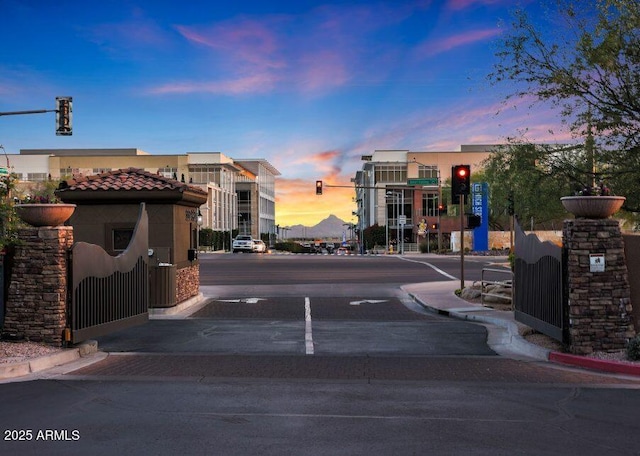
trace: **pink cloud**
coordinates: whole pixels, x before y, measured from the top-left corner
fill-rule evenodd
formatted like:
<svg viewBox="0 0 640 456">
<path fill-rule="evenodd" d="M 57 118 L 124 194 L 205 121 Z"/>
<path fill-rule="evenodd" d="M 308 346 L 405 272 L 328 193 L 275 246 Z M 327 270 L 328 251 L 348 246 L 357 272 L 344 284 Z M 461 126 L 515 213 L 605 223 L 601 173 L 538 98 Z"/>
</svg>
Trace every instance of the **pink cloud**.
<svg viewBox="0 0 640 456">
<path fill-rule="evenodd" d="M 267 24 L 262 24 L 253 20 L 242 20 L 236 23 L 226 23 L 215 25 L 211 27 L 197 27 L 175 26 L 179 33 L 189 41 L 212 49 L 224 54 L 228 60 L 228 64 L 234 66 L 239 64 L 244 66 L 251 65 L 262 69 L 269 68 L 282 68 L 282 63 L 275 57 L 280 49 L 275 31 Z"/>
<path fill-rule="evenodd" d="M 328 150 L 326 151 L 305 153 L 285 164 L 285 167 L 290 167 L 295 168 L 299 172 L 300 165 L 304 165 L 310 167 L 315 175 L 316 178 L 335 179 L 341 172 L 341 166 L 338 164 L 342 156 L 342 152 L 337 150 Z"/>
<path fill-rule="evenodd" d="M 260 74 L 225 81 L 203 82 L 182 82 L 157 86 L 150 89 L 147 93 L 154 94 L 187 94 L 196 93 L 227 94 L 238 95 L 250 93 L 262 93 L 270 91 L 275 85 L 276 79 L 267 74 Z"/>
<path fill-rule="evenodd" d="M 313 55 L 304 56 L 301 61 L 303 64 L 299 74 L 298 83 L 298 87 L 304 92 L 315 92 L 330 88 L 342 86 L 351 79 L 351 75 L 346 63 L 343 55 L 335 51 L 326 50 Z"/>
<path fill-rule="evenodd" d="M 210 74 L 210 84 L 195 83 L 187 80 L 150 89 L 148 93 L 179 93 L 185 90 L 224 93 L 225 88 L 229 87 L 228 94 L 233 95 L 244 92 L 232 89 L 237 84 L 250 91 L 253 86 L 257 93 L 268 87 L 272 90 L 296 91 L 305 94 L 314 95 L 346 85 L 355 78 L 371 80 L 385 77 L 381 68 L 393 68 L 393 64 L 388 62 L 389 56 L 396 52 L 389 44 L 371 39 L 371 35 L 402 22 L 416 10 L 425 7 L 424 0 L 412 4 L 389 7 L 385 5 L 323 5 L 300 15 L 276 15 L 257 17 L 236 17 L 224 22 L 207 25 L 176 25 L 175 29 L 202 57 L 200 77 L 205 78 Z M 245 84 L 248 78 L 272 81 L 272 86 Z"/>
<path fill-rule="evenodd" d="M 154 21 L 145 17 L 141 10 L 135 9 L 130 19 L 117 23 L 107 23 L 96 26 L 90 29 L 86 28 L 83 31 L 88 37 L 92 41 L 104 49 L 111 53 L 119 53 L 123 51 L 136 53 L 142 52 L 149 47 L 161 47 L 169 45 L 170 39 L 167 33 Z"/>
<path fill-rule="evenodd" d="M 417 50 L 418 55 L 429 57 L 460 47 L 488 40 L 502 33 L 502 30 L 498 28 L 489 28 L 491 29 L 474 30 L 455 35 L 450 36 L 440 39 L 426 41 Z"/>
</svg>

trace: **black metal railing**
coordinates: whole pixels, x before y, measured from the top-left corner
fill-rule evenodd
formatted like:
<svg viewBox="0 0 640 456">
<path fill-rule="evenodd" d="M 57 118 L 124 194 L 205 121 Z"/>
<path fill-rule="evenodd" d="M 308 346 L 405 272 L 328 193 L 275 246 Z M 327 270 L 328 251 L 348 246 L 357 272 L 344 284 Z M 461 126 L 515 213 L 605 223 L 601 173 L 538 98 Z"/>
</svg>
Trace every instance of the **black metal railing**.
<svg viewBox="0 0 640 456">
<path fill-rule="evenodd" d="M 566 340 L 567 320 L 567 303 L 564 291 L 563 278 L 563 255 L 562 248 L 550 242 L 542 242 L 533 234 L 525 234 L 516 223 L 514 290 L 514 315 L 515 319 L 540 332 L 562 342 Z"/>
</svg>

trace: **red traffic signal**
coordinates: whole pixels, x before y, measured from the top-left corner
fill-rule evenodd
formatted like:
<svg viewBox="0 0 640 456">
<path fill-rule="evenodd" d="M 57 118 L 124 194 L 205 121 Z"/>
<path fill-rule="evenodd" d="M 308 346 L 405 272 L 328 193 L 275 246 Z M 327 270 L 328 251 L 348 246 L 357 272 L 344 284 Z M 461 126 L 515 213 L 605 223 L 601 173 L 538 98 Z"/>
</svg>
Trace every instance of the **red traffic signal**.
<svg viewBox="0 0 640 456">
<path fill-rule="evenodd" d="M 317 180 L 316 183 L 316 195 L 322 195 L 323 187 L 323 181 L 321 180 Z"/>
<path fill-rule="evenodd" d="M 452 168 L 452 195 L 457 196 L 463 195 L 466 196 L 470 194 L 470 176 L 471 174 L 470 165 L 457 165 Z"/>
</svg>

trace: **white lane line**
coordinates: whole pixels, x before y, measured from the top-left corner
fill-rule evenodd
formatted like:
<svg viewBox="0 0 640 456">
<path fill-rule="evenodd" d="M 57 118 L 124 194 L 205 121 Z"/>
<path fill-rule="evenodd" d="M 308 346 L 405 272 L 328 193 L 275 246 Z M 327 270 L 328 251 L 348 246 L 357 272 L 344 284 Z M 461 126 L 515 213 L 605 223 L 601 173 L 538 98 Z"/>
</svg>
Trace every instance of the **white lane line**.
<svg viewBox="0 0 640 456">
<path fill-rule="evenodd" d="M 309 297 L 305 297 L 305 339 L 306 355 L 314 355 L 314 347 L 312 333 L 312 327 L 311 310 L 310 301 Z"/>
<path fill-rule="evenodd" d="M 435 270 L 435 271 L 452 280 L 457 280 L 459 279 L 449 274 L 435 266 L 427 262 L 419 261 L 414 260 L 402 257 L 397 257 L 400 259 L 405 261 L 412 262 L 420 264 L 423 264 L 430 267 Z"/>
</svg>

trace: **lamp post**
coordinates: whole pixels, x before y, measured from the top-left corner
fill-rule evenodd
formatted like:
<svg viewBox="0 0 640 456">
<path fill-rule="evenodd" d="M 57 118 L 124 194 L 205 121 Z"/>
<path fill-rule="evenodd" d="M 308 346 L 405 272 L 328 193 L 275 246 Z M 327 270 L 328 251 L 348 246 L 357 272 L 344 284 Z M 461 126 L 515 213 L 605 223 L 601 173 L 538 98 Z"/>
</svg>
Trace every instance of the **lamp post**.
<svg viewBox="0 0 640 456">
<path fill-rule="evenodd" d="M 197 252 L 199 252 L 200 242 L 200 230 L 203 223 L 203 217 L 201 212 L 199 208 L 198 207 L 197 218 L 197 229 L 196 248 Z"/>
<path fill-rule="evenodd" d="M 442 185 L 440 169 L 438 167 L 436 170 L 437 174 L 438 190 L 438 195 L 436 208 L 437 214 L 437 221 L 438 229 L 437 227 L 438 245 L 438 251 L 441 251 L 442 235 L 440 206 L 442 202 Z M 428 165 L 418 162 L 414 157 L 412 162 L 421 166 L 428 167 L 433 165 Z M 429 241 L 427 238 L 427 244 Z"/>
<path fill-rule="evenodd" d="M 385 196 L 390 196 L 394 198 L 394 206 L 398 205 L 395 212 L 395 216 L 397 231 L 397 236 L 398 252 L 402 253 L 401 247 L 400 226 L 399 220 L 400 216 L 400 211 L 399 207 L 400 201 L 400 195 L 402 195 L 402 203 L 404 206 L 404 197 L 403 193 L 394 191 L 387 191 Z M 388 248 L 388 242 L 389 244 L 388 237 L 388 225 L 387 228 L 387 250 Z"/>
</svg>

